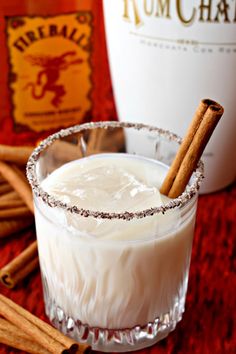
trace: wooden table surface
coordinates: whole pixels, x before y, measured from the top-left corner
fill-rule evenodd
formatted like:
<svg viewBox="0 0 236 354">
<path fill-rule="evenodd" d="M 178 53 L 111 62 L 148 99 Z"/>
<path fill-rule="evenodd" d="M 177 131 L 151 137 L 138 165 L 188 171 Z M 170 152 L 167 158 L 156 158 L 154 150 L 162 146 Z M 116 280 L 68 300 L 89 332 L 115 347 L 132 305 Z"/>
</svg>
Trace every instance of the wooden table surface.
<svg viewBox="0 0 236 354">
<path fill-rule="evenodd" d="M 192 256 L 189 285 L 185 313 L 181 322 L 177 326 L 176 330 L 170 334 L 168 338 L 145 350 L 139 351 L 140 354 L 167 354 L 229 354 L 236 353 L 236 327 L 235 323 L 236 313 L 236 183 L 226 189 L 217 193 L 201 196 L 199 198 L 195 235 Z M 39 317 L 45 320 L 42 290 L 39 270 L 37 270 L 14 290 L 9 290 L 0 285 L 0 292 L 9 297 Z M 34 230 L 29 230 L 16 236 L 0 240 L 0 268 L 9 261 L 35 239 Z M 0 353 L 23 353 L 0 344 Z"/>
</svg>

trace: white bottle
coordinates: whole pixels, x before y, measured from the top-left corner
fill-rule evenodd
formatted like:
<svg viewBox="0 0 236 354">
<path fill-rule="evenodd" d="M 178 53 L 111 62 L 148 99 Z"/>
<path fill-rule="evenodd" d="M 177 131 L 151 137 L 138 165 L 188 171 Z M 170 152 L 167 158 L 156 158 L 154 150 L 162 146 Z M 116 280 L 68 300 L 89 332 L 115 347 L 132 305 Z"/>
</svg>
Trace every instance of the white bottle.
<svg viewBox="0 0 236 354">
<path fill-rule="evenodd" d="M 183 137 L 201 98 L 209 98 L 214 99 L 224 106 L 225 112 L 204 153 L 205 171 L 206 178 L 200 191 L 204 193 L 219 190 L 234 181 L 236 174 L 236 160 L 235 156 L 236 146 L 236 107 L 235 102 L 236 80 L 236 0 L 107 0 L 103 0 L 109 59 L 114 91 L 120 121 L 137 121 L 158 126 L 175 132 Z"/>
</svg>

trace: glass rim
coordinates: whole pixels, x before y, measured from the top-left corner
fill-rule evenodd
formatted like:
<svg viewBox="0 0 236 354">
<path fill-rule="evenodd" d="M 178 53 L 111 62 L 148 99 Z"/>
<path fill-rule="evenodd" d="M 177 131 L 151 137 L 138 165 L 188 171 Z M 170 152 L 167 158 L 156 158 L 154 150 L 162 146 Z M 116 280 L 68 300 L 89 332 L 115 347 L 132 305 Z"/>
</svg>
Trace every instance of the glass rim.
<svg viewBox="0 0 236 354">
<path fill-rule="evenodd" d="M 36 165 L 42 152 L 60 138 L 64 138 L 72 134 L 80 133 L 86 130 L 90 130 L 98 128 L 132 128 L 138 130 L 136 131 L 145 130 L 151 132 L 155 132 L 162 137 L 179 144 L 183 141 L 179 136 L 167 130 L 153 126 L 140 123 L 136 123 L 113 121 L 102 121 L 98 122 L 91 122 L 73 126 L 59 131 L 49 136 L 40 143 L 33 151 L 27 163 L 26 170 L 27 177 L 35 196 L 39 198 L 50 207 L 62 209 L 74 214 L 84 217 L 90 217 L 104 219 L 119 219 L 128 220 L 137 219 L 162 213 L 163 215 L 166 211 L 185 206 L 198 192 L 201 182 L 204 177 L 204 163 L 200 160 L 195 171 L 193 174 L 194 180 L 179 197 L 172 199 L 166 203 L 159 206 L 146 209 L 134 212 L 130 212 L 126 211 L 122 212 L 115 212 L 99 211 L 81 208 L 75 205 L 71 205 L 60 200 L 43 190 L 40 185 L 36 170 Z"/>
</svg>

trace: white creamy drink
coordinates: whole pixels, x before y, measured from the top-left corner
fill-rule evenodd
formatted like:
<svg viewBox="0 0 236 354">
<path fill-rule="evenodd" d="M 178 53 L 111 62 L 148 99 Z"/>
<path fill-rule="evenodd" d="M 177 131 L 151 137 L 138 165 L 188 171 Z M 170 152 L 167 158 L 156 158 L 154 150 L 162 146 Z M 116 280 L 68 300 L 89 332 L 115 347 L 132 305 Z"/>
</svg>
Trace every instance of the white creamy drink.
<svg viewBox="0 0 236 354">
<path fill-rule="evenodd" d="M 71 318 L 89 326 L 110 329 L 121 329 L 132 328 L 138 325 L 143 326 L 162 316 L 173 314 L 177 307 L 181 318 L 186 291 L 189 263 L 190 259 L 196 208 L 189 208 L 185 217 L 178 208 L 163 214 L 157 214 L 143 218 L 128 220 L 87 218 L 56 207 L 52 208 L 44 204 L 42 200 L 35 199 L 35 214 L 41 270 L 46 294 L 55 305 Z M 42 189 L 62 201 L 85 209 L 108 212 L 135 212 L 159 206 L 166 202 L 167 198 L 160 195 L 159 189 L 167 169 L 163 164 L 143 157 L 112 153 L 95 155 L 66 164 L 49 175 L 42 183 Z"/>
</svg>

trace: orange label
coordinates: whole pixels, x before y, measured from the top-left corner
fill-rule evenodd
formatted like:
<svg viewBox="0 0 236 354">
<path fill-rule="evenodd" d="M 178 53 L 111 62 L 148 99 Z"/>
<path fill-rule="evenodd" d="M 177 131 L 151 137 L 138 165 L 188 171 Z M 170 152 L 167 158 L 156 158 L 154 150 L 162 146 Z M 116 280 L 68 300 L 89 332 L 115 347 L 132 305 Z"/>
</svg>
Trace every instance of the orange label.
<svg viewBox="0 0 236 354">
<path fill-rule="evenodd" d="M 92 27 L 92 16 L 90 12 L 83 11 L 78 13 L 44 17 L 7 17 L 7 41 L 9 53 L 10 67 L 9 85 L 11 93 L 12 115 L 16 128 L 20 126 L 38 132 L 80 123 L 91 109 L 92 105 L 90 95 L 92 86 L 91 79 L 91 68 L 90 64 Z"/>
</svg>

